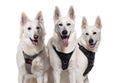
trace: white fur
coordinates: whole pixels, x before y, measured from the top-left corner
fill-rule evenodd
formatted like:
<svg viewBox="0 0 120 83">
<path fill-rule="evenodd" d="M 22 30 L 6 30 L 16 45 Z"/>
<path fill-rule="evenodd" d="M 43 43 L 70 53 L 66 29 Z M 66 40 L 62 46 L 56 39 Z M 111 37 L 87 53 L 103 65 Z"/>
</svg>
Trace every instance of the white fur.
<svg viewBox="0 0 120 83">
<path fill-rule="evenodd" d="M 18 83 L 43 83 L 44 78 L 42 77 L 44 77 L 44 73 L 48 68 L 48 60 L 45 46 L 44 41 L 45 31 L 43 23 L 43 19 L 42 14 L 43 13 L 39 12 L 35 20 L 32 21 L 28 19 L 26 15 L 23 12 L 21 19 L 21 32 L 20 41 L 18 46 L 17 57 L 17 63 L 19 72 Z M 42 51 L 39 56 L 36 57 L 32 62 L 31 70 L 32 74 L 28 74 L 26 69 L 25 66 L 25 62 L 23 54 L 23 51 L 27 54 L 31 56 L 35 54 L 37 54 L 41 51 Z M 29 38 L 34 39 L 34 36 L 35 34 L 38 35 L 38 46 L 33 45 L 33 44 Z M 28 30 L 28 27 L 31 27 L 31 30 Z M 36 27 L 41 27 L 38 29 L 36 29 Z"/>
<path fill-rule="evenodd" d="M 69 15 L 65 17 L 61 17 L 60 12 L 58 8 L 59 7 L 56 7 L 54 17 L 55 28 L 54 31 L 55 29 L 53 36 L 49 41 L 47 47 L 48 47 L 48 51 L 50 62 L 51 67 L 48 74 L 49 76 L 48 82 L 51 83 L 76 83 L 76 79 L 75 75 L 76 77 L 75 73 L 76 65 L 75 66 L 76 62 L 76 48 L 77 44 L 76 35 L 74 28 L 75 23 L 74 22 L 75 17 L 74 15 L 74 11 L 72 7 L 70 7 L 68 14 Z M 61 61 L 59 57 L 56 53 L 53 48 L 53 44 L 55 46 L 57 50 L 61 52 L 68 53 L 74 50 L 74 51 L 69 62 L 69 66 L 68 66 L 67 70 L 63 70 L 62 68 Z M 65 28 L 68 32 L 68 36 L 70 33 L 70 36 L 68 42 L 69 43 L 67 47 L 65 47 L 63 46 L 63 42 L 60 36 L 62 33 L 62 32 Z M 68 23 L 72 24 L 69 26 L 67 26 L 67 22 Z M 59 24 L 62 24 L 62 26 L 59 26 Z"/>
<path fill-rule="evenodd" d="M 82 24 L 82 34 L 79 40 L 78 41 L 79 45 L 80 44 L 88 50 L 94 52 L 96 52 L 100 42 L 101 34 L 101 25 L 102 27 L 100 17 L 97 17 L 96 21 L 94 26 L 89 26 L 87 23 L 87 21 L 85 17 L 83 17 Z M 76 75 L 77 79 L 77 83 L 89 83 L 89 81 L 87 75 L 85 76 L 83 76 L 83 74 L 85 71 L 87 67 L 88 61 L 86 57 L 82 52 L 81 49 L 80 51 L 78 46 L 77 51 L 77 72 L 76 73 L 77 77 Z M 93 48 L 89 47 L 89 39 L 92 38 L 93 39 L 93 43 L 97 42 Z M 95 32 L 96 32 L 96 34 L 92 34 Z M 88 33 L 87 35 L 85 34 Z"/>
</svg>

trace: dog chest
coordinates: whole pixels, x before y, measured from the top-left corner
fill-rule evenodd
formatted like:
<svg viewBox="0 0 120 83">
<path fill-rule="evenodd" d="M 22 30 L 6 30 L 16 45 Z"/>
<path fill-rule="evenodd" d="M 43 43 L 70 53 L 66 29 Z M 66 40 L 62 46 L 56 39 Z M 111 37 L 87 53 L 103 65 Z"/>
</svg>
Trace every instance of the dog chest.
<svg viewBox="0 0 120 83">
<path fill-rule="evenodd" d="M 37 56 L 40 56 L 38 55 L 42 52 L 40 51 L 39 53 L 32 56 L 27 55 L 23 50 L 23 54 L 25 62 L 25 66 L 27 73 L 32 74 L 31 70 L 32 62 Z"/>
<path fill-rule="evenodd" d="M 79 51 L 80 49 L 84 55 L 85 55 L 88 61 L 87 67 L 84 73 L 83 72 L 83 76 L 84 76 L 90 72 L 94 65 L 95 53 L 96 52 L 93 52 L 89 51 L 79 44 L 78 43 L 79 47 Z"/>
</svg>

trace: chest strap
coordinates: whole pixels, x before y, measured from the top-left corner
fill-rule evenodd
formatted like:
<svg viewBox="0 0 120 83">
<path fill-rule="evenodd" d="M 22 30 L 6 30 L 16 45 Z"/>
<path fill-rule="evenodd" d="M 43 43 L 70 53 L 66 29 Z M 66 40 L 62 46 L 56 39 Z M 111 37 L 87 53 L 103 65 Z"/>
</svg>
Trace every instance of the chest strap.
<svg viewBox="0 0 120 83">
<path fill-rule="evenodd" d="M 79 48 L 87 58 L 88 60 L 88 65 L 84 73 L 83 72 L 83 76 L 84 76 L 90 72 L 94 65 L 95 53 L 96 52 L 89 51 L 78 43 L 79 47 Z"/>
<path fill-rule="evenodd" d="M 38 55 L 42 52 L 41 51 L 37 54 L 31 56 L 27 54 L 23 51 L 23 54 L 25 62 L 25 67 L 28 73 L 31 74 L 32 74 L 31 70 L 32 62 L 37 56 L 40 56 Z"/>
<path fill-rule="evenodd" d="M 61 61 L 62 65 L 62 69 L 64 70 L 68 68 L 69 62 L 70 59 L 74 51 L 73 49 L 73 51 L 69 53 L 65 53 L 57 51 L 54 45 L 53 48 L 59 57 Z"/>
</svg>

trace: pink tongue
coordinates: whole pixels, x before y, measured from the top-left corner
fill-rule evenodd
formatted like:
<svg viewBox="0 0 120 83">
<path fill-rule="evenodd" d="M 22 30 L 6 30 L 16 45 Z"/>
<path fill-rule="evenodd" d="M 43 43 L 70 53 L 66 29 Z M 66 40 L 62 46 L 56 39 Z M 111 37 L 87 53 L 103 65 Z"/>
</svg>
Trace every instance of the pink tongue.
<svg viewBox="0 0 120 83">
<path fill-rule="evenodd" d="M 68 38 L 64 38 L 66 39 L 63 39 L 63 43 L 64 47 L 67 47 L 68 45 Z"/>
<path fill-rule="evenodd" d="M 90 48 L 93 48 L 94 46 L 95 45 L 90 45 Z"/>
<path fill-rule="evenodd" d="M 38 42 L 34 42 L 32 43 L 36 46 L 38 46 Z"/>
</svg>

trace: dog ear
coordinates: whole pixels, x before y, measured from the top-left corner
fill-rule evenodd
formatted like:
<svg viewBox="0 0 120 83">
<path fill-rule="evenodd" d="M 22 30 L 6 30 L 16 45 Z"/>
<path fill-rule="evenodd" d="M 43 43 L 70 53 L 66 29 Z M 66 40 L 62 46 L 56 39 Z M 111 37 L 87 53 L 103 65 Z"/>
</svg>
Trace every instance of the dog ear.
<svg viewBox="0 0 120 83">
<path fill-rule="evenodd" d="M 38 20 L 38 22 L 43 22 L 43 16 L 41 11 L 39 11 L 36 17 L 36 20 Z"/>
<path fill-rule="evenodd" d="M 56 6 L 54 14 L 54 21 L 58 19 L 59 19 L 60 15 L 60 11 L 58 7 Z"/>
<path fill-rule="evenodd" d="M 82 20 L 82 27 L 81 25 L 82 29 L 86 28 L 87 24 L 87 21 L 85 17 L 83 17 Z"/>
<path fill-rule="evenodd" d="M 74 13 L 75 15 L 74 10 L 73 6 L 70 6 L 68 13 L 69 17 L 74 20 L 75 18 L 75 16 Z"/>
<path fill-rule="evenodd" d="M 21 25 L 24 26 L 28 20 L 28 19 L 25 13 L 22 13 L 21 16 Z"/>
<path fill-rule="evenodd" d="M 100 29 L 101 29 L 102 26 L 100 17 L 98 15 L 95 22 L 95 26 Z"/>
</svg>

